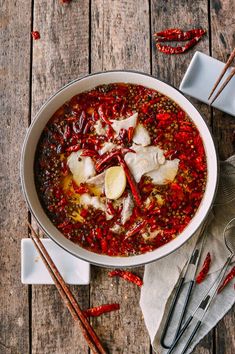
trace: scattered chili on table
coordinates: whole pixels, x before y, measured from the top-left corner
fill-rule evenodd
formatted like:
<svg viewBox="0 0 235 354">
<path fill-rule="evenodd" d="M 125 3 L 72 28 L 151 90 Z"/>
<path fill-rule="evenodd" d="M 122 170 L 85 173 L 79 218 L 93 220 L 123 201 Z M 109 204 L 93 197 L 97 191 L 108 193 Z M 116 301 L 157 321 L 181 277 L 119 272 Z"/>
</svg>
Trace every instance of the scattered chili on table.
<svg viewBox="0 0 235 354">
<path fill-rule="evenodd" d="M 156 38 L 156 48 L 161 52 L 167 54 L 180 54 L 185 52 L 194 46 L 201 38 L 206 32 L 205 30 L 201 29 L 194 29 L 187 31 L 183 31 L 180 29 L 169 29 L 164 31 L 158 32 L 154 35 Z M 158 42 L 179 41 L 184 41 L 186 40 L 190 40 L 183 46 L 176 46 L 164 45 Z"/>
<path fill-rule="evenodd" d="M 37 31 L 32 31 L 31 34 L 34 40 L 36 40 L 40 39 L 40 33 Z"/>
<path fill-rule="evenodd" d="M 226 286 L 235 276 L 235 265 L 227 275 L 220 286 L 218 290 L 218 293 L 220 293 Z"/>
<path fill-rule="evenodd" d="M 198 284 L 202 282 L 206 277 L 209 271 L 210 266 L 211 262 L 211 256 L 209 252 L 208 252 L 206 257 L 202 266 L 202 268 L 197 277 L 196 276 L 196 281 Z"/>
<path fill-rule="evenodd" d="M 111 277 L 118 276 L 122 278 L 139 286 L 140 288 L 143 284 L 143 283 L 142 279 L 138 276 L 134 274 L 131 272 L 123 270 L 118 269 L 116 270 L 111 271 L 107 274 Z"/>
<path fill-rule="evenodd" d="M 88 317 L 97 317 L 104 313 L 105 313 L 118 310 L 120 309 L 120 305 L 117 303 L 114 303 L 110 304 L 106 304 L 91 308 L 88 309 L 83 311 L 84 315 Z"/>
<path fill-rule="evenodd" d="M 165 32 L 159 32 L 153 35 L 156 37 L 156 41 L 160 42 L 173 41 L 183 41 L 191 39 L 195 37 L 201 36 L 205 34 L 206 32 L 205 30 L 201 29 L 194 29 L 186 31 L 183 31 L 179 29 L 171 29 Z"/>
</svg>

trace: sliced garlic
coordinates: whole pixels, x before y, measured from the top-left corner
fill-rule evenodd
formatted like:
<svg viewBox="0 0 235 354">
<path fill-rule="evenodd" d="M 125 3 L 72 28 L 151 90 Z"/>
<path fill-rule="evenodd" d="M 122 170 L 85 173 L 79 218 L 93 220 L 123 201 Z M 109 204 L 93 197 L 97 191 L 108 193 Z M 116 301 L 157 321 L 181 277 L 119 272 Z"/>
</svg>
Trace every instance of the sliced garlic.
<svg viewBox="0 0 235 354">
<path fill-rule="evenodd" d="M 122 167 L 120 166 L 115 166 L 108 168 L 105 172 L 105 194 L 108 199 L 118 199 L 123 193 L 126 187 L 126 176 L 124 171 Z"/>
</svg>

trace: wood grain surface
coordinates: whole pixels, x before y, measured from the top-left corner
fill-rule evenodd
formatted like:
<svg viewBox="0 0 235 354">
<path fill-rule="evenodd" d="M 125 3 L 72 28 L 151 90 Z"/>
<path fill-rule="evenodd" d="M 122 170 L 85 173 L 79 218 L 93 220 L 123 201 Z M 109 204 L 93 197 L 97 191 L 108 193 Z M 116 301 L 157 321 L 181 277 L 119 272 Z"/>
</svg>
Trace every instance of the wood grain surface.
<svg viewBox="0 0 235 354">
<path fill-rule="evenodd" d="M 40 31 L 41 39 L 33 42 L 32 63 L 32 118 L 34 116 L 41 105 L 57 90 L 70 81 L 88 73 L 89 69 L 89 2 L 86 0 L 77 2 L 73 2 L 67 6 L 63 6 L 57 1 L 35 0 L 34 5 L 33 28 Z M 74 322 L 67 309 L 61 301 L 59 294 L 54 286 L 32 286 L 31 313 L 32 311 L 32 354 L 63 354 L 88 353 L 88 348 L 86 343 Z M 75 287 L 71 287 L 74 294 L 79 299 L 79 303 L 82 308 L 89 308 L 89 286 Z"/>
<path fill-rule="evenodd" d="M 53 286 L 25 286 L 20 283 L 20 239 L 27 236 L 26 221 L 29 215 L 20 190 L 19 169 L 20 151 L 27 126 L 42 104 L 57 90 L 70 81 L 91 72 L 115 69 L 132 69 L 149 73 L 177 87 L 180 82 L 195 51 L 199 50 L 225 61 L 235 45 L 235 4 L 234 0 L 88 0 L 74 0 L 63 6 L 59 0 L 34 0 L 8 1 L 0 0 L 0 34 L 2 54 L 0 58 L 2 126 L 0 132 L 0 188 L 1 209 L 0 216 L 0 302 L 0 354 L 85 354 L 90 352 L 82 336 Z M 91 320 L 93 325 L 110 354 L 151 354 L 152 350 L 139 305 L 139 288 L 120 279 L 110 279 L 107 275 L 108 269 L 91 266 L 91 286 L 73 286 L 72 290 L 83 308 L 110 302 L 120 302 L 121 310 Z M 156 51 L 152 34 L 158 30 L 179 26 L 186 29 L 201 27 L 207 29 L 207 33 L 195 48 L 182 55 L 168 56 Z M 221 160 L 234 153 L 234 143 L 235 119 L 227 114 L 214 110 L 196 100 L 192 100 L 210 125 L 217 140 Z M 231 354 L 235 352 L 234 315 L 233 309 L 196 348 L 193 354 Z M 32 29 L 40 31 L 41 39 L 33 42 L 30 35 Z M 143 266 L 132 270 L 139 275 L 143 275 Z"/>
<path fill-rule="evenodd" d="M 20 188 L 19 168 L 20 152 L 29 119 L 29 86 L 24 84 L 29 82 L 30 72 L 30 32 L 31 10 L 31 1 L 26 1 L 22 4 L 5 1 L 1 1 L 0 12 L 1 54 L 0 58 L 1 92 L 1 98 L 0 161 L 0 246 L 1 253 L 0 260 L 0 332 L 0 353 L 23 353 L 29 351 L 29 326 L 28 289 L 20 283 L 20 246 L 21 238 L 27 235 L 26 221 L 27 217 L 27 209 Z"/>
</svg>

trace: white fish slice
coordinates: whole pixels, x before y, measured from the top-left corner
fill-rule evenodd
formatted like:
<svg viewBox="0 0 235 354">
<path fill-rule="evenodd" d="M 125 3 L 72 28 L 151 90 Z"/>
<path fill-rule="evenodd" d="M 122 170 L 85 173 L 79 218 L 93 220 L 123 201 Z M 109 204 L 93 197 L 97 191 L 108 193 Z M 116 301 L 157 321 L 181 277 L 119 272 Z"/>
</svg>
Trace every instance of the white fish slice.
<svg viewBox="0 0 235 354">
<path fill-rule="evenodd" d="M 82 152 L 82 150 L 80 150 L 76 152 L 72 152 L 69 156 L 67 160 L 68 166 L 72 174 L 73 174 L 73 178 L 78 185 L 85 182 L 91 177 L 95 176 L 96 173 L 93 161 L 92 161 L 91 157 L 87 157 L 81 156 Z"/>
<path fill-rule="evenodd" d="M 147 129 L 141 124 L 137 124 L 137 125 L 134 131 L 133 139 L 132 139 L 134 143 L 142 146 L 146 146 L 150 145 L 151 141 L 151 139 Z"/>
<path fill-rule="evenodd" d="M 179 159 L 176 159 L 172 160 L 168 160 L 157 169 L 156 169 L 145 174 L 147 176 L 152 178 L 152 181 L 154 184 L 161 185 L 167 184 L 174 181 L 175 178 L 178 171 L 179 161 Z"/>
<path fill-rule="evenodd" d="M 113 129 L 116 133 L 118 136 L 119 134 L 122 128 L 123 129 L 127 130 L 131 127 L 135 128 L 137 123 L 138 113 L 134 113 L 133 115 L 125 119 L 121 120 L 111 120 L 112 124 L 111 125 Z"/>
<path fill-rule="evenodd" d="M 160 165 L 159 159 L 159 157 L 161 162 L 163 162 L 163 156 L 164 158 L 163 152 L 160 148 L 153 146 L 146 147 L 138 146 L 134 144 L 131 148 L 132 149 L 137 152 L 135 153 L 127 153 L 125 156 L 125 160 L 131 172 L 137 183 L 139 182 L 142 176 L 151 171 L 158 169 Z"/>
</svg>

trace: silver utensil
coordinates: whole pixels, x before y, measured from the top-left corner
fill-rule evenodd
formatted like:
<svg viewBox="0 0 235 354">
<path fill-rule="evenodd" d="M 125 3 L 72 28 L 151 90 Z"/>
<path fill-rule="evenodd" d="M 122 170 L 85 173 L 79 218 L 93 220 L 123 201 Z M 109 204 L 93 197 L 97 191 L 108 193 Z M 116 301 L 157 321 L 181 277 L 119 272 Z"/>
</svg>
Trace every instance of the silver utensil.
<svg viewBox="0 0 235 354">
<path fill-rule="evenodd" d="M 205 294 L 199 305 L 197 307 L 192 315 L 187 319 L 182 328 L 181 328 L 177 337 L 174 341 L 171 347 L 166 354 L 171 354 L 179 342 L 183 335 L 190 325 L 194 318 L 196 322 L 195 326 L 192 330 L 190 335 L 185 345 L 181 354 L 185 354 L 190 345 L 192 340 L 199 329 L 207 312 L 209 307 L 217 293 L 219 287 L 228 267 L 232 260 L 234 256 L 235 252 L 235 218 L 232 218 L 227 224 L 224 229 L 223 234 L 224 242 L 228 251 L 228 256 L 226 261 L 224 265 L 218 275 L 209 289 Z"/>
</svg>

